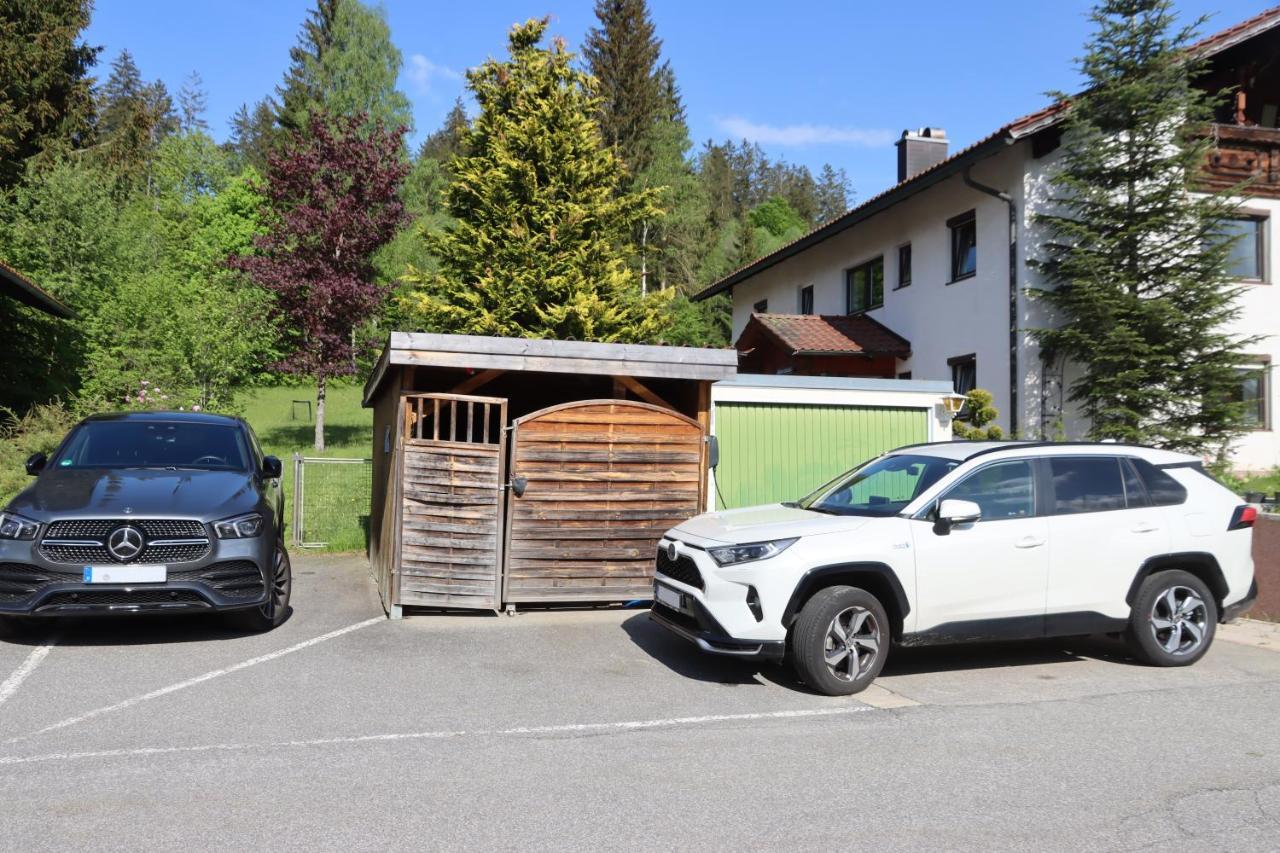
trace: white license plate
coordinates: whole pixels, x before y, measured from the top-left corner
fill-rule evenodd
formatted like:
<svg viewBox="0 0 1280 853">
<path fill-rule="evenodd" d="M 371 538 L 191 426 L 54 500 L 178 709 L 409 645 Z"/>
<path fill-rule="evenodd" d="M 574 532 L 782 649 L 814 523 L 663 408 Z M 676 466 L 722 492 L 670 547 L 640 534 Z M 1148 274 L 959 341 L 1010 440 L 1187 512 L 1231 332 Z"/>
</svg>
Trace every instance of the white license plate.
<svg viewBox="0 0 1280 853">
<path fill-rule="evenodd" d="M 664 605 L 676 610 L 681 610 L 682 598 L 681 593 L 660 584 L 655 586 L 655 592 L 656 600 Z"/>
<path fill-rule="evenodd" d="M 167 565 L 125 565 L 113 566 L 84 566 L 83 582 L 87 584 L 121 584 L 164 583 L 167 579 Z"/>
</svg>

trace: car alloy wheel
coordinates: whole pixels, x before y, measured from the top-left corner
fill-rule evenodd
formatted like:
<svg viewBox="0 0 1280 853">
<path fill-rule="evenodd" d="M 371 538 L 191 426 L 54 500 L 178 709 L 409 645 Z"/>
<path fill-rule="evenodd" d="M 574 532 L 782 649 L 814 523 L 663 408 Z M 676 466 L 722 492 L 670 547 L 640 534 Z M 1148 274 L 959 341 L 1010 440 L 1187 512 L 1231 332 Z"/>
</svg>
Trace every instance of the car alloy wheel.
<svg viewBox="0 0 1280 853">
<path fill-rule="evenodd" d="M 874 665 L 880 650 L 881 628 L 874 614 L 865 608 L 854 605 L 838 613 L 829 625 L 825 639 L 825 660 L 828 671 L 835 677 L 843 681 L 854 681 L 869 671 Z"/>
<path fill-rule="evenodd" d="M 1155 598 L 1149 618 L 1149 626 L 1156 641 L 1168 654 L 1181 656 L 1195 653 L 1204 642 L 1208 623 L 1208 610 L 1204 601 L 1193 589 L 1178 585 L 1170 588 Z"/>
</svg>

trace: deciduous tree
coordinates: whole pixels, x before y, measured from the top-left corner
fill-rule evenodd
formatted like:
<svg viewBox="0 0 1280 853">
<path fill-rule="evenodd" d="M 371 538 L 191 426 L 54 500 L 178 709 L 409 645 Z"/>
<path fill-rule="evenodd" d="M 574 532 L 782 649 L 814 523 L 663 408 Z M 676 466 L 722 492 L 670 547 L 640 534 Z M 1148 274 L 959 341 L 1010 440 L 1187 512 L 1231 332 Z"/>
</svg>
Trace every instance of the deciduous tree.
<svg viewBox="0 0 1280 853">
<path fill-rule="evenodd" d="M 306 133 L 294 133 L 280 151 L 269 158 L 263 215 L 269 230 L 255 241 L 256 253 L 237 256 L 232 263 L 274 294 L 285 356 L 278 366 L 284 371 L 314 378 L 317 384 L 315 448 L 324 450 L 324 412 L 326 384 L 330 378 L 354 373 L 353 331 L 377 312 L 387 296 L 387 288 L 376 281 L 373 255 L 394 236 L 406 217 L 399 194 L 408 166 L 402 155 L 404 127 L 389 129 L 363 115 L 335 116 L 312 114 Z"/>
</svg>

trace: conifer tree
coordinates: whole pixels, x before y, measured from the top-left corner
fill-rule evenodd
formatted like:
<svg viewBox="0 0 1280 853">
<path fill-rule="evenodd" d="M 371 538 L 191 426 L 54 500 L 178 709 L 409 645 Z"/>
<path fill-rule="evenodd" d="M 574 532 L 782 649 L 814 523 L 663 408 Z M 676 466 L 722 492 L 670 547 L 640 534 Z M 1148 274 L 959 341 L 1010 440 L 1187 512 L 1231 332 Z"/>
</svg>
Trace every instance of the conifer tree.
<svg viewBox="0 0 1280 853">
<path fill-rule="evenodd" d="M 1243 341 L 1229 336 L 1226 326 L 1238 313 L 1237 292 L 1225 270 L 1230 244 L 1223 227 L 1234 206 L 1227 194 L 1203 193 L 1197 181 L 1212 140 L 1206 132 L 1214 97 L 1193 85 L 1204 66 L 1188 49 L 1196 27 L 1176 24 L 1169 0 L 1103 0 L 1091 14 L 1096 30 L 1080 66 L 1089 84 L 1084 94 L 1069 100 L 1061 163 L 1051 182 L 1052 211 L 1035 220 L 1046 232 L 1037 266 L 1050 286 L 1032 292 L 1050 306 L 1059 325 L 1035 333 L 1047 361 L 1066 358 L 1081 368 L 1069 394 L 1091 421 L 1090 437 L 1158 445 L 1201 454 L 1218 453 L 1241 428 L 1241 408 L 1231 402 Z"/>
<path fill-rule="evenodd" d="M 402 62 L 401 54 L 391 41 L 385 13 L 380 7 L 372 8 L 356 0 L 319 0 L 304 25 L 297 44 L 291 51 L 292 64 L 279 91 L 281 102 L 279 120 L 284 129 L 305 130 L 310 114 L 320 112 L 333 116 L 366 115 L 370 123 L 380 121 L 387 127 L 412 127 L 412 114 L 408 99 L 395 87 Z"/>
<path fill-rule="evenodd" d="M 509 35 L 509 61 L 491 60 L 468 72 L 468 85 L 481 109 L 466 136 L 463 154 L 450 167 L 456 178 L 447 191 L 448 208 L 456 222 L 445 231 L 427 236 L 429 245 L 441 261 L 438 274 L 413 271 L 406 277 L 418 287 L 404 298 L 407 306 L 428 330 L 506 336 L 608 341 L 652 340 L 659 337 L 664 317 L 654 302 L 637 299 L 635 278 L 619 248 L 634 224 L 655 212 L 653 192 L 619 192 L 624 169 L 611 149 L 603 145 L 594 117 L 599 106 L 590 76 L 574 67 L 573 58 L 559 38 L 549 47 L 540 46 L 548 24 L 545 18 L 514 26 Z"/>
<path fill-rule="evenodd" d="M 90 130 L 93 108 L 88 71 L 95 63 L 99 49 L 80 40 L 80 34 L 88 26 L 91 9 L 90 0 L 43 0 L 39 2 L 6 2 L 0 5 L 0 144 L 0 190 L 10 187 L 20 178 L 28 161 L 34 157 L 58 153 L 85 145 Z"/>
<path fill-rule="evenodd" d="M 653 131 L 667 105 L 659 72 L 661 42 L 657 39 L 645 0 L 597 0 L 594 13 L 601 24 L 588 32 L 583 50 L 588 70 L 597 80 L 600 99 L 598 119 L 604 143 L 615 149 L 633 177 L 648 167 L 653 155 Z"/>
<path fill-rule="evenodd" d="M 188 75 L 179 92 L 179 120 L 181 131 L 188 133 L 208 130 L 208 122 L 204 119 L 204 114 L 207 108 L 207 95 L 204 89 L 202 79 L 198 72 L 193 71 Z"/>
</svg>

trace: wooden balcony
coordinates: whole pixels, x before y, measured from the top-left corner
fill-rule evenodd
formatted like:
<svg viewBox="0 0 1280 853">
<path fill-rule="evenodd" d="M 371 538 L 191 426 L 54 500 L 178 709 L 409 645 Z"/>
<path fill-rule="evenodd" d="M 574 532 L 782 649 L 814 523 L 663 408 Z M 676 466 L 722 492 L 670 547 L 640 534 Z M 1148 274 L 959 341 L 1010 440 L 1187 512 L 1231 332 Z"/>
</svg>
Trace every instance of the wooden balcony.
<svg viewBox="0 0 1280 853">
<path fill-rule="evenodd" d="M 1216 190 L 1229 189 L 1247 181 L 1251 181 L 1244 190 L 1245 195 L 1280 199 L 1280 129 L 1253 126 L 1214 124 L 1211 131 L 1217 143 L 1209 152 L 1204 174 L 1206 188 Z"/>
</svg>

